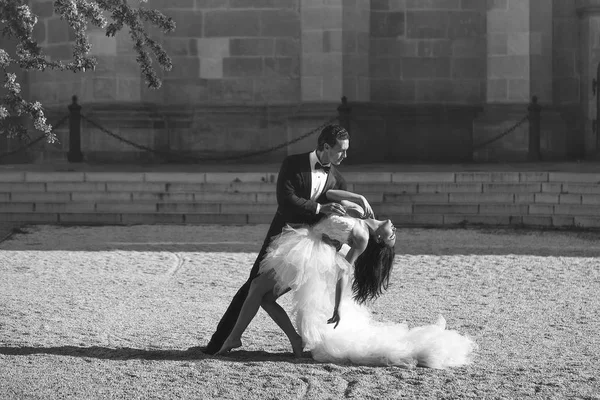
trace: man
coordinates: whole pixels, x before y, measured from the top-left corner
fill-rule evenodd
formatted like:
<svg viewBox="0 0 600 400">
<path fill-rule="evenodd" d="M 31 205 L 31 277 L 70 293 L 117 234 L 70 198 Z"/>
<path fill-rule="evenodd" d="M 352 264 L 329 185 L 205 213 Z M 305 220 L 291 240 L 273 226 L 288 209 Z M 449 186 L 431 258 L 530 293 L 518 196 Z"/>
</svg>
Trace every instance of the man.
<svg viewBox="0 0 600 400">
<path fill-rule="evenodd" d="M 314 224 L 324 217 L 332 214 L 345 215 L 345 210 L 340 204 L 328 201 L 325 196 L 326 192 L 331 189 L 347 190 L 345 181 L 335 166 L 339 165 L 347 156 L 347 151 L 349 147 L 349 134 L 344 128 L 338 125 L 328 125 L 320 133 L 316 151 L 288 156 L 283 162 L 279 172 L 276 189 L 278 208 L 266 236 L 246 283 L 239 289 L 219 323 L 216 330 L 206 348 L 204 353 L 211 354 L 217 353 L 235 325 L 242 306 L 247 296 L 251 282 L 257 276 L 260 264 L 273 237 L 281 233 L 285 224 Z M 279 326 L 281 322 L 276 313 L 271 310 L 266 310 Z"/>
</svg>

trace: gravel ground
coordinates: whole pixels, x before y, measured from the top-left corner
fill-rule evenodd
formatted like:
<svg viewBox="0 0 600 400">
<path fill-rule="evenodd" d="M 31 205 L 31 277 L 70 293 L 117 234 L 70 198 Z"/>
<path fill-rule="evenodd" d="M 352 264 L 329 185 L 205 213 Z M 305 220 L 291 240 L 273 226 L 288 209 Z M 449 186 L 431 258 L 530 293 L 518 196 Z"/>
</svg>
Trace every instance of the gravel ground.
<svg viewBox="0 0 600 400">
<path fill-rule="evenodd" d="M 244 347 L 224 357 L 209 357 L 188 348 L 205 344 L 235 291 L 246 278 L 268 226 L 154 226 L 122 227 L 27 227 L 0 244 L 0 399 L 192 398 L 272 399 L 301 398 L 317 399 L 334 398 L 481 398 L 600 399 L 600 382 L 598 376 L 600 266 L 600 233 L 486 229 L 403 229 L 398 232 L 396 264 L 389 291 L 371 306 L 377 319 L 405 321 L 411 326 L 434 322 L 441 313 L 450 327 L 473 337 L 480 347 L 472 365 L 444 370 L 321 364 L 306 358 L 295 360 L 283 335 L 261 310 L 244 336 Z M 290 306 L 285 295 L 281 302 L 285 309 Z"/>
</svg>

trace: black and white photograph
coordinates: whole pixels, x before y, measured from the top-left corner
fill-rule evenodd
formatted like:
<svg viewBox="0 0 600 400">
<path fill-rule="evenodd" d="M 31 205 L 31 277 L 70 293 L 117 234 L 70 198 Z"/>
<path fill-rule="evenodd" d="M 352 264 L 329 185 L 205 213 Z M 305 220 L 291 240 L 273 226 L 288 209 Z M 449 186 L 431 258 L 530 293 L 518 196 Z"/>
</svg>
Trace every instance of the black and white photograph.
<svg viewBox="0 0 600 400">
<path fill-rule="evenodd" d="M 193 399 L 565 399 L 600 400 L 600 0 L 0 0 L 0 400 Z"/>
</svg>

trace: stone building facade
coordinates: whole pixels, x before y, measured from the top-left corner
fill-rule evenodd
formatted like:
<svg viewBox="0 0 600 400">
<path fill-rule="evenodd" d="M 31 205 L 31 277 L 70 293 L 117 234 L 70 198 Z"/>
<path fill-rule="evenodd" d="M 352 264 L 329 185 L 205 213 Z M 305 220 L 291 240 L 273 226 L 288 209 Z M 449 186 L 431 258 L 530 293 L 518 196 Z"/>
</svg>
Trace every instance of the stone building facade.
<svg viewBox="0 0 600 400">
<path fill-rule="evenodd" d="M 176 20 L 177 30 L 169 34 L 152 31 L 173 59 L 173 70 L 160 73 L 164 84 L 158 91 L 145 88 L 126 30 L 111 39 L 100 30 L 90 30 L 92 52 L 99 60 L 97 71 L 80 74 L 61 72 L 29 73 L 27 87 L 31 99 L 41 100 L 57 118 L 64 113 L 72 95 L 78 95 L 83 114 L 114 133 L 144 146 L 205 161 L 266 149 L 302 136 L 336 115 L 341 96 L 346 96 L 350 106 L 351 151 L 348 162 L 482 162 L 527 160 L 528 124 L 484 147 L 477 145 L 501 134 L 526 115 L 531 97 L 537 96 L 542 106 L 542 158 L 550 161 L 594 157 L 599 150 L 592 122 L 596 117 L 596 103 L 591 86 L 600 57 L 600 0 L 149 0 L 148 7 L 159 9 Z M 160 160 L 159 156 L 136 149 L 83 122 L 82 150 L 89 161 Z M 32 0 L 33 9 L 40 18 L 35 34 L 49 55 L 58 59 L 70 56 L 72 36 L 66 24 L 53 13 L 52 1 Z M 285 154 L 312 149 L 317 138 L 313 135 L 266 154 L 245 158 L 244 162 L 278 162 Z M 68 141 L 64 129 L 62 145 L 46 147 L 45 155 L 65 151 Z"/>
</svg>

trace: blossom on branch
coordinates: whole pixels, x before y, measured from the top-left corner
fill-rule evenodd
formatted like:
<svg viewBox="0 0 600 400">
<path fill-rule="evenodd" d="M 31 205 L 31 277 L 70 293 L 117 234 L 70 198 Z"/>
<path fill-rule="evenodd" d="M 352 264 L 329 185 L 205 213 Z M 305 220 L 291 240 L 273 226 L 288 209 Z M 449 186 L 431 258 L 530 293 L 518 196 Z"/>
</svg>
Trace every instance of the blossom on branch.
<svg viewBox="0 0 600 400">
<path fill-rule="evenodd" d="M 34 127 L 44 133 L 50 142 L 57 140 L 46 120 L 42 105 L 38 102 L 32 103 L 23 98 L 16 74 L 10 71 L 16 68 L 26 71 L 36 70 L 43 71 L 47 69 L 78 71 L 94 70 L 97 64 L 96 58 L 88 55 L 91 49 L 87 34 L 88 24 L 105 29 L 106 36 L 114 36 L 125 27 L 129 27 L 129 34 L 133 41 L 133 48 L 137 54 L 136 58 L 148 86 L 155 89 L 160 88 L 162 83 L 156 73 L 152 64 L 152 55 L 163 70 L 169 71 L 172 67 L 171 59 L 158 42 L 150 37 L 144 28 L 144 23 L 152 24 L 166 33 L 174 31 L 175 27 L 174 21 L 157 10 L 148 9 L 143 7 L 144 0 L 138 0 L 138 7 L 132 7 L 127 0 L 53 0 L 54 11 L 74 32 L 74 40 L 71 60 L 52 60 L 44 54 L 43 49 L 33 37 L 34 28 L 39 18 L 33 13 L 27 0 L 0 0 L 0 31 L 3 37 L 15 39 L 17 45 L 13 56 L 0 47 L 0 72 L 3 76 L 3 84 L 6 93 L 0 102 L 0 133 L 12 137 L 27 136 L 27 130 L 13 118 L 25 115 L 33 120 Z"/>
</svg>

